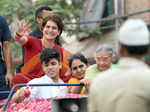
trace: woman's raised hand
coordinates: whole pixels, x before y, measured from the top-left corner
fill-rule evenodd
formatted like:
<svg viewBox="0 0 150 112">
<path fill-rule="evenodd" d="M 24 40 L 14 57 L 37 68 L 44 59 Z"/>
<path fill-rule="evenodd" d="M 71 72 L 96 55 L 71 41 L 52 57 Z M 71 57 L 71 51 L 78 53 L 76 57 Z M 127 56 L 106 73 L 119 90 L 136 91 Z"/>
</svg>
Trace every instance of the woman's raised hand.
<svg viewBox="0 0 150 112">
<path fill-rule="evenodd" d="M 26 31 L 30 28 L 30 26 L 29 22 L 25 22 L 24 20 L 19 23 L 17 23 L 18 28 L 16 32 L 15 38 L 18 39 L 25 35 Z"/>
</svg>

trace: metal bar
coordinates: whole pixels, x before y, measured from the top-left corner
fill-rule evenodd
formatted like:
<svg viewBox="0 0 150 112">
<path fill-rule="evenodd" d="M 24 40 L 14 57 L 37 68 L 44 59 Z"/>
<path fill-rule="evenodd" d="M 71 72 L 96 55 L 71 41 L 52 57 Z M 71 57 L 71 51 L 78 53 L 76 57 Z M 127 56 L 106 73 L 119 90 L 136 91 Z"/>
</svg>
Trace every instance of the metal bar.
<svg viewBox="0 0 150 112">
<path fill-rule="evenodd" d="M 101 26 L 100 29 L 102 30 L 115 28 L 115 25 L 108 25 L 104 26 Z M 66 29 L 69 31 L 75 32 L 77 30 L 75 29 Z"/>
<path fill-rule="evenodd" d="M 119 10 L 118 0 L 114 0 L 114 6 L 115 10 L 114 11 L 115 15 L 119 15 L 119 11 L 118 8 Z M 117 19 L 115 19 L 115 29 L 117 30 L 119 26 L 119 20 Z"/>
<path fill-rule="evenodd" d="M 98 23 L 102 22 L 107 21 L 118 19 L 120 19 L 127 18 L 127 17 L 136 15 L 148 12 L 150 12 L 150 9 L 144 9 L 146 10 L 139 11 L 132 13 L 119 16 L 120 15 L 114 15 L 110 17 L 105 18 L 98 20 L 94 21 L 90 21 L 78 22 L 65 22 L 65 25 L 76 24 L 89 24 Z"/>
<path fill-rule="evenodd" d="M 10 91 L 0 91 L 0 94 L 6 94 L 10 93 Z"/>
<path fill-rule="evenodd" d="M 29 86 L 84 86 L 84 84 L 78 83 L 64 83 L 60 84 L 62 83 L 58 83 L 56 84 L 18 84 L 14 86 L 10 92 L 10 93 L 6 102 L 3 107 L 1 112 L 4 112 L 6 109 L 10 100 L 11 100 L 11 98 L 14 93 L 16 88 L 20 87 Z"/>
<path fill-rule="evenodd" d="M 125 0 L 121 0 L 121 15 L 124 15 L 125 13 Z"/>
</svg>

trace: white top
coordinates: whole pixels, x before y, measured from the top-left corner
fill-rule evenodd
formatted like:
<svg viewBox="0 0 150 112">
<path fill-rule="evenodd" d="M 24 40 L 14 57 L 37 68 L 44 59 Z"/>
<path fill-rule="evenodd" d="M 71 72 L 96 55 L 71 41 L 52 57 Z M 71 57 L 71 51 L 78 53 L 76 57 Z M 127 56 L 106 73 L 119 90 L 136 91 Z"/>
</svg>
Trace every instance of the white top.
<svg viewBox="0 0 150 112">
<path fill-rule="evenodd" d="M 38 87 L 36 86 L 32 86 L 34 87 L 30 87 L 29 89 L 31 93 L 29 98 L 49 98 L 57 96 L 64 96 L 68 91 L 67 92 L 67 87 L 65 86 L 42 86 Z M 43 76 L 39 78 L 36 78 L 32 80 L 29 82 L 27 83 L 30 84 L 51 84 L 49 83 L 53 84 L 56 84 L 56 82 L 53 82 L 51 78 L 50 78 L 46 75 Z M 59 78 L 58 83 L 65 83 L 60 79 Z"/>
</svg>

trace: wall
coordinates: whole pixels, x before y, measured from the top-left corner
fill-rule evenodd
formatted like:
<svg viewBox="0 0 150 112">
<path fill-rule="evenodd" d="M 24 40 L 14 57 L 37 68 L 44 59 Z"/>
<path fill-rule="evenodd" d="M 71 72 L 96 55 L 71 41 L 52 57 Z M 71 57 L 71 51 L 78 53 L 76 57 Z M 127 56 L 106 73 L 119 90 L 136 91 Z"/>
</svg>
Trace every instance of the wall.
<svg viewBox="0 0 150 112">
<path fill-rule="evenodd" d="M 125 0 L 125 13 L 127 14 L 139 11 L 143 10 L 148 9 L 150 8 L 150 0 Z M 150 24 L 150 12 L 146 13 L 145 13 L 138 15 L 130 17 L 131 18 L 139 18 L 143 19 L 146 23 Z"/>
</svg>

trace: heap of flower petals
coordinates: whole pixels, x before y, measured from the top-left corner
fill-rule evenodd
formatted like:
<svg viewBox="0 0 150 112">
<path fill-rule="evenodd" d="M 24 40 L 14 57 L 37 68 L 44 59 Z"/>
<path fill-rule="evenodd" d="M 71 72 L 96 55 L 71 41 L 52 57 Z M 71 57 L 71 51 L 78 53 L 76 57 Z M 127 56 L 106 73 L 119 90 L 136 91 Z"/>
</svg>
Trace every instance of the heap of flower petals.
<svg viewBox="0 0 150 112">
<path fill-rule="evenodd" d="M 49 102 L 45 99 L 31 99 L 30 101 L 26 102 L 24 102 L 18 103 L 12 106 L 11 104 L 9 105 L 6 111 L 7 112 L 51 112 L 51 102 Z"/>
<path fill-rule="evenodd" d="M 7 108 L 6 112 L 51 112 L 51 101 L 49 101 L 45 99 L 30 99 L 32 100 L 21 102 L 22 103 L 17 103 L 14 105 L 13 105 L 10 103 Z M 67 94 L 64 96 L 59 96 L 55 98 L 77 98 L 84 97 L 88 97 L 88 95 L 72 94 Z"/>
</svg>

